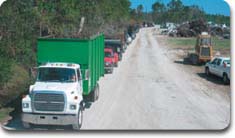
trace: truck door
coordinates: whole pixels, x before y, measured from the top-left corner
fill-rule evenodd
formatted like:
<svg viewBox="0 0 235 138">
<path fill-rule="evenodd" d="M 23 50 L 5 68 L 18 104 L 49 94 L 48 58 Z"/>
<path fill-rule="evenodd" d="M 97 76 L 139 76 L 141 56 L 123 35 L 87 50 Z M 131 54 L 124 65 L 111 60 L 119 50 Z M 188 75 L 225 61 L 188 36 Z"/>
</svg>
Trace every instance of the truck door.
<svg viewBox="0 0 235 138">
<path fill-rule="evenodd" d="M 218 76 L 222 77 L 222 73 L 221 73 L 223 69 L 221 68 L 224 67 L 220 64 L 222 64 L 222 59 L 218 59 L 215 67 L 215 74 Z"/>
<path fill-rule="evenodd" d="M 210 65 L 210 68 L 209 69 L 212 74 L 216 74 L 216 65 L 218 60 L 219 59 L 215 58 Z"/>
</svg>

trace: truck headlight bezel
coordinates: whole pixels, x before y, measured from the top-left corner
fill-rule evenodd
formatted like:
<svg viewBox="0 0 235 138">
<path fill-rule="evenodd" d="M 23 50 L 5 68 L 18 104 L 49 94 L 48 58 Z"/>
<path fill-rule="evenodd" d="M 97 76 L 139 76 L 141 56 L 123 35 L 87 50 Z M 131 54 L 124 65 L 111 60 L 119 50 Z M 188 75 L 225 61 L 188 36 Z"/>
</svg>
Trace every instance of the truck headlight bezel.
<svg viewBox="0 0 235 138">
<path fill-rule="evenodd" d="M 27 109 L 25 108 L 29 108 L 29 103 L 22 103 L 22 108 Z"/>
</svg>

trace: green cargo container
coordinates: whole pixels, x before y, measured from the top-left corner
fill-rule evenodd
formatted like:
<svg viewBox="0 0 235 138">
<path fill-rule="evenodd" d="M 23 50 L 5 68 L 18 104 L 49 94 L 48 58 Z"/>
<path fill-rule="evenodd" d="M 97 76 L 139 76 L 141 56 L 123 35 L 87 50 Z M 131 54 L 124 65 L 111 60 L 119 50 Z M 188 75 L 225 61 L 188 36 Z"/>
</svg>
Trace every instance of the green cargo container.
<svg viewBox="0 0 235 138">
<path fill-rule="evenodd" d="M 83 95 L 89 95 L 91 91 L 95 88 L 100 77 L 104 75 L 104 38 L 103 34 L 98 36 L 90 39 L 83 40 L 79 39 L 44 39 L 42 38 L 38 39 L 37 55 L 37 59 L 38 65 L 40 65 L 44 63 L 52 62 L 56 62 L 75 63 L 80 65 L 81 70 L 83 78 L 83 91 L 84 89 Z M 88 71 L 89 73 L 89 77 L 86 81 L 85 79 L 85 72 Z"/>
</svg>

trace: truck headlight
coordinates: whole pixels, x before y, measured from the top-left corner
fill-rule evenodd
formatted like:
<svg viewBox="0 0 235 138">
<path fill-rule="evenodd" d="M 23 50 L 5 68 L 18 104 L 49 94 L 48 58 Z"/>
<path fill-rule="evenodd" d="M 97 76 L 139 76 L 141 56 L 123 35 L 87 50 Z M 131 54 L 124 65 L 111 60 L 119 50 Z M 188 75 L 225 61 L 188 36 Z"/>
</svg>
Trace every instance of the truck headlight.
<svg viewBox="0 0 235 138">
<path fill-rule="evenodd" d="M 72 104 L 70 106 L 70 110 L 76 110 L 77 106 Z"/>
<path fill-rule="evenodd" d="M 22 106 L 24 108 L 29 108 L 29 103 L 23 103 Z"/>
</svg>

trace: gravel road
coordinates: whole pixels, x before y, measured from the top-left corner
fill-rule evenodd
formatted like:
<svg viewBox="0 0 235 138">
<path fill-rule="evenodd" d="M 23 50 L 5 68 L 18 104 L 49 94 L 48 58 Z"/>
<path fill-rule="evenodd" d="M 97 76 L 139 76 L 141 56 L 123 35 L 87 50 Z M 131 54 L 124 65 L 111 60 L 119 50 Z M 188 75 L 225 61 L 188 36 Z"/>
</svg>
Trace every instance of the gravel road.
<svg viewBox="0 0 235 138">
<path fill-rule="evenodd" d="M 121 61 L 118 68 L 115 69 L 113 74 L 109 74 L 102 78 L 99 83 L 100 87 L 100 96 L 98 101 L 94 103 L 84 111 L 84 117 L 82 130 L 124 130 L 129 129 L 134 130 L 138 129 L 159 130 L 202 129 L 224 129 L 230 124 L 230 91 L 225 92 L 210 86 L 205 80 L 197 75 L 192 73 L 175 63 L 170 59 L 164 46 L 159 45 L 158 41 L 153 34 L 153 29 L 149 28 L 147 29 L 141 29 L 136 38 L 128 48 Z"/>
</svg>

